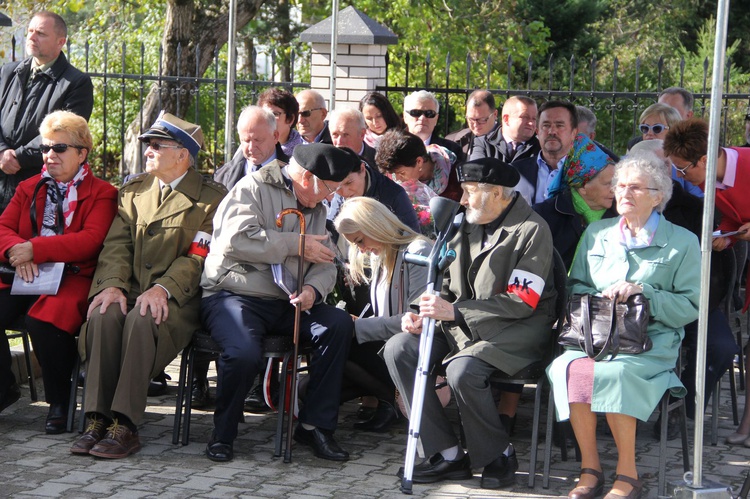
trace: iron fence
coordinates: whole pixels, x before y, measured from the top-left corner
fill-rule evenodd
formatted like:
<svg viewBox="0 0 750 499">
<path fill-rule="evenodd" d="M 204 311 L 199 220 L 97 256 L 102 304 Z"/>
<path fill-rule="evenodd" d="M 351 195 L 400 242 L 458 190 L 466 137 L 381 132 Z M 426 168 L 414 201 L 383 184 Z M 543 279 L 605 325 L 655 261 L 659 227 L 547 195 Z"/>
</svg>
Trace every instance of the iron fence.
<svg viewBox="0 0 750 499">
<path fill-rule="evenodd" d="M 234 150 L 234 144 L 224 145 L 224 127 L 227 86 L 226 63 L 218 48 L 206 49 L 197 45 L 194 49 L 195 74 L 199 74 L 198 62 L 205 55 L 202 50 L 209 50 L 211 64 L 202 76 L 194 76 L 179 74 L 165 75 L 162 66 L 164 48 L 150 48 L 142 44 L 132 52 L 126 44 L 112 45 L 106 42 L 98 51 L 87 42 L 81 46 L 72 46 L 69 40 L 67 47 L 67 54 L 71 64 L 90 76 L 94 86 L 94 108 L 89 124 L 93 134 L 95 147 L 91 158 L 101 158 L 90 162 L 98 175 L 117 184 L 119 175 L 143 171 L 143 155 L 140 149 L 132 161 L 122 158 L 129 138 L 126 131 L 132 123 L 139 132 L 150 125 L 148 116 L 144 116 L 144 105 L 150 90 L 155 89 L 157 108 L 166 110 L 202 126 L 206 143 L 197 166 L 203 171 L 210 171 L 222 165 L 225 149 Z M 255 71 L 255 60 L 264 55 L 271 61 L 270 76 L 276 73 L 276 53 L 254 51 L 250 57 L 252 70 L 244 74 L 238 70 L 234 87 L 235 103 L 234 117 L 238 115 L 241 108 L 256 101 L 259 94 L 270 86 L 284 87 L 293 93 L 299 89 L 310 87 L 308 82 L 294 82 L 294 72 L 288 82 L 260 78 Z M 12 60 L 16 60 L 15 37 L 12 42 Z M 183 49 L 179 45 L 176 52 L 179 59 Z M 291 67 L 295 67 L 293 51 Z"/>
<path fill-rule="evenodd" d="M 576 58 L 558 61 L 551 54 L 540 65 L 530 56 L 524 61 L 518 61 L 509 56 L 497 65 L 490 54 L 476 61 L 469 53 L 465 59 L 453 60 L 449 53 L 442 68 L 436 67 L 429 54 L 419 61 L 412 53 L 396 54 L 386 54 L 386 84 L 376 89 L 387 94 L 398 110 L 406 94 L 423 89 L 435 93 L 441 103 L 440 121 L 437 126 L 444 135 L 465 126 L 464 115 L 466 99 L 471 92 L 479 88 L 488 89 L 502 100 L 513 95 L 523 95 L 533 98 L 539 103 L 554 99 L 562 99 L 591 108 L 598 118 L 597 140 L 617 151 L 624 152 L 628 140 L 639 133 L 637 129 L 641 112 L 656 101 L 660 92 L 667 87 L 678 86 L 691 90 L 695 99 L 694 112 L 696 116 L 707 118 L 711 95 L 709 58 L 705 59 L 699 68 L 688 67 L 685 57 L 673 64 L 662 56 L 649 65 L 640 57 L 628 62 L 630 71 L 626 71 L 618 58 L 614 58 L 611 65 L 603 69 L 596 57 L 581 64 Z M 750 110 L 750 77 L 733 66 L 729 59 L 726 65 L 724 93 L 722 97 L 722 118 L 721 131 L 722 143 L 744 144 L 744 117 Z"/>
</svg>

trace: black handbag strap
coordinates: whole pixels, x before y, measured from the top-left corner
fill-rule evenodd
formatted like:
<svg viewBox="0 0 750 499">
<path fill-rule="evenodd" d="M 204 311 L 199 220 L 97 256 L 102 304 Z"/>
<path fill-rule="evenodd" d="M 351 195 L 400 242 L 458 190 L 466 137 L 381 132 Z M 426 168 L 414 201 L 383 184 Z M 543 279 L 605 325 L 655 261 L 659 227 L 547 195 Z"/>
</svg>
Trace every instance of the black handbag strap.
<svg viewBox="0 0 750 499">
<path fill-rule="evenodd" d="M 56 208 L 57 214 L 55 231 L 56 229 L 56 234 L 61 235 L 64 231 L 64 215 L 63 210 L 62 195 L 56 182 L 52 177 L 42 177 L 37 184 L 33 193 L 30 206 L 30 217 L 32 232 L 32 237 L 36 237 L 40 234 L 40 229 L 37 224 L 36 201 L 37 195 L 40 189 L 47 184 L 49 190 L 51 188 L 55 189 L 56 199 Z"/>
<path fill-rule="evenodd" d="M 610 360 L 614 359 L 619 351 L 619 339 L 617 336 L 616 308 L 615 300 L 610 300 L 610 325 L 606 341 L 599 352 L 594 352 L 593 339 L 593 335 L 590 317 L 590 295 L 581 296 L 581 324 L 584 342 L 583 349 L 586 354 L 595 361 L 603 360 L 608 354 L 612 354 Z"/>
</svg>

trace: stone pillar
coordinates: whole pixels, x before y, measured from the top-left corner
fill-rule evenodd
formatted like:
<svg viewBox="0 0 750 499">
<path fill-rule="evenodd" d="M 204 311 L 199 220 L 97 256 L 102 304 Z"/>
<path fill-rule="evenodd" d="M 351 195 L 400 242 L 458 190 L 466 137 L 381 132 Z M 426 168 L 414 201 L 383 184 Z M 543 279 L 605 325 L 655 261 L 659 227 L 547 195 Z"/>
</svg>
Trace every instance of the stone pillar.
<svg viewBox="0 0 750 499">
<path fill-rule="evenodd" d="M 357 107 L 362 97 L 379 86 L 385 85 L 386 69 L 385 56 L 387 52 L 387 45 L 339 44 L 337 53 L 336 104 L 335 108 L 348 107 Z M 331 49 L 330 44 L 316 43 L 312 45 L 311 68 L 311 88 L 316 90 L 328 98 L 330 85 L 330 61 Z"/>
</svg>

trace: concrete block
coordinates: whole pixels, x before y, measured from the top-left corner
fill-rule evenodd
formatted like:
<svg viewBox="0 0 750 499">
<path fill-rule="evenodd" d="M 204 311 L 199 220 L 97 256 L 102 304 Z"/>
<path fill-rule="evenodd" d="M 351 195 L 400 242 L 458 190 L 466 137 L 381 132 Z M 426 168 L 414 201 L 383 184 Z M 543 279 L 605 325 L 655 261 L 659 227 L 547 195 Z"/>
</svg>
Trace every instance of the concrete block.
<svg viewBox="0 0 750 499">
<path fill-rule="evenodd" d="M 311 67 L 311 77 L 330 77 L 330 65 L 317 65 Z M 336 71 L 336 76 L 339 78 L 346 78 L 350 76 L 349 72 L 350 68 L 346 67 L 337 66 Z"/>
<path fill-rule="evenodd" d="M 353 78 L 339 78 L 337 81 L 337 88 L 347 89 L 354 90 L 364 90 L 375 89 L 371 85 L 369 80 L 365 79 Z"/>
<path fill-rule="evenodd" d="M 363 97 L 369 93 L 368 91 L 353 90 L 349 90 L 349 99 L 357 102 L 357 108 L 359 104 L 359 102 Z"/>
<path fill-rule="evenodd" d="M 330 54 L 326 54 L 312 53 L 311 58 L 311 65 L 315 66 L 318 65 L 326 66 L 330 66 Z"/>
<path fill-rule="evenodd" d="M 384 65 L 384 58 L 380 57 L 360 55 L 345 55 L 337 57 L 337 65 L 346 66 L 357 66 L 368 67 L 376 65 L 376 59 L 382 59 L 381 65 Z"/>
<path fill-rule="evenodd" d="M 367 79 L 372 78 L 380 78 L 384 76 L 380 73 L 384 70 L 384 68 L 374 67 L 350 67 L 349 76 L 357 78 L 363 78 Z"/>
<path fill-rule="evenodd" d="M 329 82 L 330 78 L 326 77 L 311 77 L 310 85 L 312 89 L 320 90 L 321 89 L 325 89 L 329 88 Z"/>
<path fill-rule="evenodd" d="M 349 46 L 350 48 L 349 50 L 352 55 L 371 55 L 375 56 L 380 55 L 380 56 L 384 55 L 387 51 L 387 45 L 368 45 L 354 44 Z"/>
<path fill-rule="evenodd" d="M 331 46 L 328 42 L 328 44 L 324 43 L 313 43 L 312 46 L 312 52 L 314 56 L 317 53 L 330 55 L 331 51 Z"/>
</svg>

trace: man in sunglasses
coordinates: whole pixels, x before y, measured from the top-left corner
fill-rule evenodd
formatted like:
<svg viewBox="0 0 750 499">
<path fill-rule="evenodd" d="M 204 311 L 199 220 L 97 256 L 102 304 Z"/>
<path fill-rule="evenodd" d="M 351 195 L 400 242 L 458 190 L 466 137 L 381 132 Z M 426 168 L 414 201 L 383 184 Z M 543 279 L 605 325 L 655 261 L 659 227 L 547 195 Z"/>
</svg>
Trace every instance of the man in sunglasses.
<svg viewBox="0 0 750 499">
<path fill-rule="evenodd" d="M 208 251 L 213 229 L 213 216 L 226 192 L 222 185 L 204 178 L 194 167 L 203 139 L 201 127 L 162 111 L 156 122 L 138 138 L 146 144 L 146 174 L 134 177 L 119 190 L 119 208 L 101 251 L 89 296 L 91 300 L 85 323 L 80 332 L 79 348 L 86 363 L 86 394 L 84 408 L 87 419 L 87 430 L 74 442 L 70 452 L 112 459 L 127 457 L 141 448 L 137 427 L 142 421 L 146 405 L 149 380 L 162 371 L 190 341 L 195 330 L 200 327 L 200 276 Z"/>
<path fill-rule="evenodd" d="M 62 51 L 67 39 L 67 26 L 63 18 L 51 12 L 43 11 L 34 14 L 29 24 L 26 37 L 26 50 L 28 57 L 20 61 L 7 63 L 0 68 L 0 213 L 7 206 L 19 182 L 40 173 L 43 162 L 39 147 L 42 141 L 39 131 L 39 126 L 47 114 L 57 110 L 69 110 L 89 120 L 93 106 L 93 86 L 90 78 L 70 64 Z"/>
<path fill-rule="evenodd" d="M 331 138 L 326 122 L 327 112 L 326 103 L 324 97 L 318 92 L 314 90 L 303 90 L 296 96 L 299 106 L 299 111 L 297 128 L 303 140 L 302 145 L 313 143 L 333 144 Z"/>
<path fill-rule="evenodd" d="M 459 163 L 463 162 L 466 156 L 461 148 L 457 143 L 440 136 L 435 132 L 439 117 L 439 104 L 437 99 L 433 93 L 424 90 L 420 90 L 406 96 L 404 100 L 404 110 L 403 114 L 404 122 L 409 132 L 419 137 L 424 141 L 425 145 L 435 144 L 445 148 L 455 154 Z"/>
</svg>

